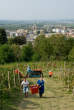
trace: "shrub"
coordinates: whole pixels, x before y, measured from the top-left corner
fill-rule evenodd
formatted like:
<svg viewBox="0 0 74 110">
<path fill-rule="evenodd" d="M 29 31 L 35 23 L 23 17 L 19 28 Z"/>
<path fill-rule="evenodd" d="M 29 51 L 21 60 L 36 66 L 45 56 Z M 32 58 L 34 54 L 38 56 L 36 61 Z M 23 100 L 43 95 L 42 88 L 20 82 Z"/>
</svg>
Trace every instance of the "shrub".
<svg viewBox="0 0 74 110">
<path fill-rule="evenodd" d="M 13 62 L 14 60 L 14 55 L 13 51 L 9 45 L 5 44 L 1 46 L 0 49 L 0 62 L 1 64 L 9 62 Z"/>
<path fill-rule="evenodd" d="M 31 61 L 32 60 L 33 50 L 32 45 L 30 44 L 27 45 L 22 47 L 22 60 L 27 61 Z"/>
<path fill-rule="evenodd" d="M 69 61 L 70 60 L 74 60 L 74 47 L 73 47 L 70 52 L 68 56 Z"/>
<path fill-rule="evenodd" d="M 5 44 L 7 41 L 7 37 L 6 33 L 4 29 L 0 29 L 0 44 Z"/>
<path fill-rule="evenodd" d="M 14 54 L 15 60 L 16 61 L 21 61 L 21 56 L 22 58 L 21 53 L 21 49 L 19 45 L 14 44 L 11 46 Z"/>
<path fill-rule="evenodd" d="M 33 57 L 32 55 L 32 60 L 35 61 L 40 61 L 40 57 L 41 58 L 39 54 L 38 53 L 34 53 Z"/>
<path fill-rule="evenodd" d="M 19 45 L 27 44 L 26 43 L 26 37 L 22 36 L 18 36 L 18 37 L 13 38 L 13 43 Z"/>
</svg>

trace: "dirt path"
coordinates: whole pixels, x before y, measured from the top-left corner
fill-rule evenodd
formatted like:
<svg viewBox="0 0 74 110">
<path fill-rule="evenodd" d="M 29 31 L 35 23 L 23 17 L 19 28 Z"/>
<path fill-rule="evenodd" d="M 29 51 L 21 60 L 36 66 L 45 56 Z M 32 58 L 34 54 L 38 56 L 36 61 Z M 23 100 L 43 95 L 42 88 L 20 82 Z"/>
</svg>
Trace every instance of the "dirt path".
<svg viewBox="0 0 74 110">
<path fill-rule="evenodd" d="M 58 81 L 54 81 L 51 77 L 51 79 L 45 78 L 45 93 L 43 97 L 44 98 L 39 98 L 39 96 L 37 95 L 32 95 L 30 94 L 28 98 L 24 98 L 22 99 L 20 104 L 16 107 L 17 109 L 18 110 L 74 110 L 74 96 L 72 94 L 68 94 L 65 90 L 62 83 Z"/>
</svg>

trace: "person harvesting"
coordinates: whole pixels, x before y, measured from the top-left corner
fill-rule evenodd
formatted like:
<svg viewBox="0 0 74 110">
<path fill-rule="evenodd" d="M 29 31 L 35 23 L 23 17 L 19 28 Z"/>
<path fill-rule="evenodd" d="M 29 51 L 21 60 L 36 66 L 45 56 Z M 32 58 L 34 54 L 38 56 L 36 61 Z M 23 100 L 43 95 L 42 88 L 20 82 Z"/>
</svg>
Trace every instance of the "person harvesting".
<svg viewBox="0 0 74 110">
<path fill-rule="evenodd" d="M 21 85 L 23 88 L 23 92 L 25 95 L 25 97 L 28 97 L 28 93 L 29 89 L 28 90 L 29 83 L 26 79 L 26 78 L 25 76 L 21 84 Z"/>
<path fill-rule="evenodd" d="M 49 71 L 49 77 L 52 77 L 53 73 L 52 71 Z"/>
<path fill-rule="evenodd" d="M 39 87 L 39 94 L 40 98 L 41 98 L 44 92 L 44 81 L 42 76 L 37 82 L 37 83 Z"/>
</svg>

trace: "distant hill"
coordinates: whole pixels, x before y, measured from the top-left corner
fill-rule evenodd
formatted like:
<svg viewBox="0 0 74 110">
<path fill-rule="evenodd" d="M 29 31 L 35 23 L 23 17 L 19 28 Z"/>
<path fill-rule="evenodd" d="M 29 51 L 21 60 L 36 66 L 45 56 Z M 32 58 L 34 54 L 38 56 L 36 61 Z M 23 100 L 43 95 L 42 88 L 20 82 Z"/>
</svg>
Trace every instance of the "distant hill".
<svg viewBox="0 0 74 110">
<path fill-rule="evenodd" d="M 27 20 L 23 21 L 13 20 L 0 20 L 0 25 L 13 24 L 32 24 L 36 22 L 37 21 L 31 21 L 33 20 L 29 21 Z"/>
<path fill-rule="evenodd" d="M 0 20 L 0 25 L 15 24 L 27 24 L 40 23 L 50 23 L 51 24 L 56 23 L 54 24 L 59 23 L 74 23 L 74 19 L 70 19 L 68 20 L 65 19 L 61 20 L 19 20 L 21 21 L 15 20 Z"/>
</svg>

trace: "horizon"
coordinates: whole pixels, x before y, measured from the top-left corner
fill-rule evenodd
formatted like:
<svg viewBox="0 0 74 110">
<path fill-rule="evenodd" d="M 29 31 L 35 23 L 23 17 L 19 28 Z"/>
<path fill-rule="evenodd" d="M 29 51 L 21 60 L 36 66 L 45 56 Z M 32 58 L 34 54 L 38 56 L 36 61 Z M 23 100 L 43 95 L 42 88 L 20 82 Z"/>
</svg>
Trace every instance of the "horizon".
<svg viewBox="0 0 74 110">
<path fill-rule="evenodd" d="M 66 19 L 61 18 L 59 19 L 0 19 L 0 21 L 61 21 L 68 20 L 66 21 L 74 20 L 74 18 L 64 18 Z"/>
</svg>

